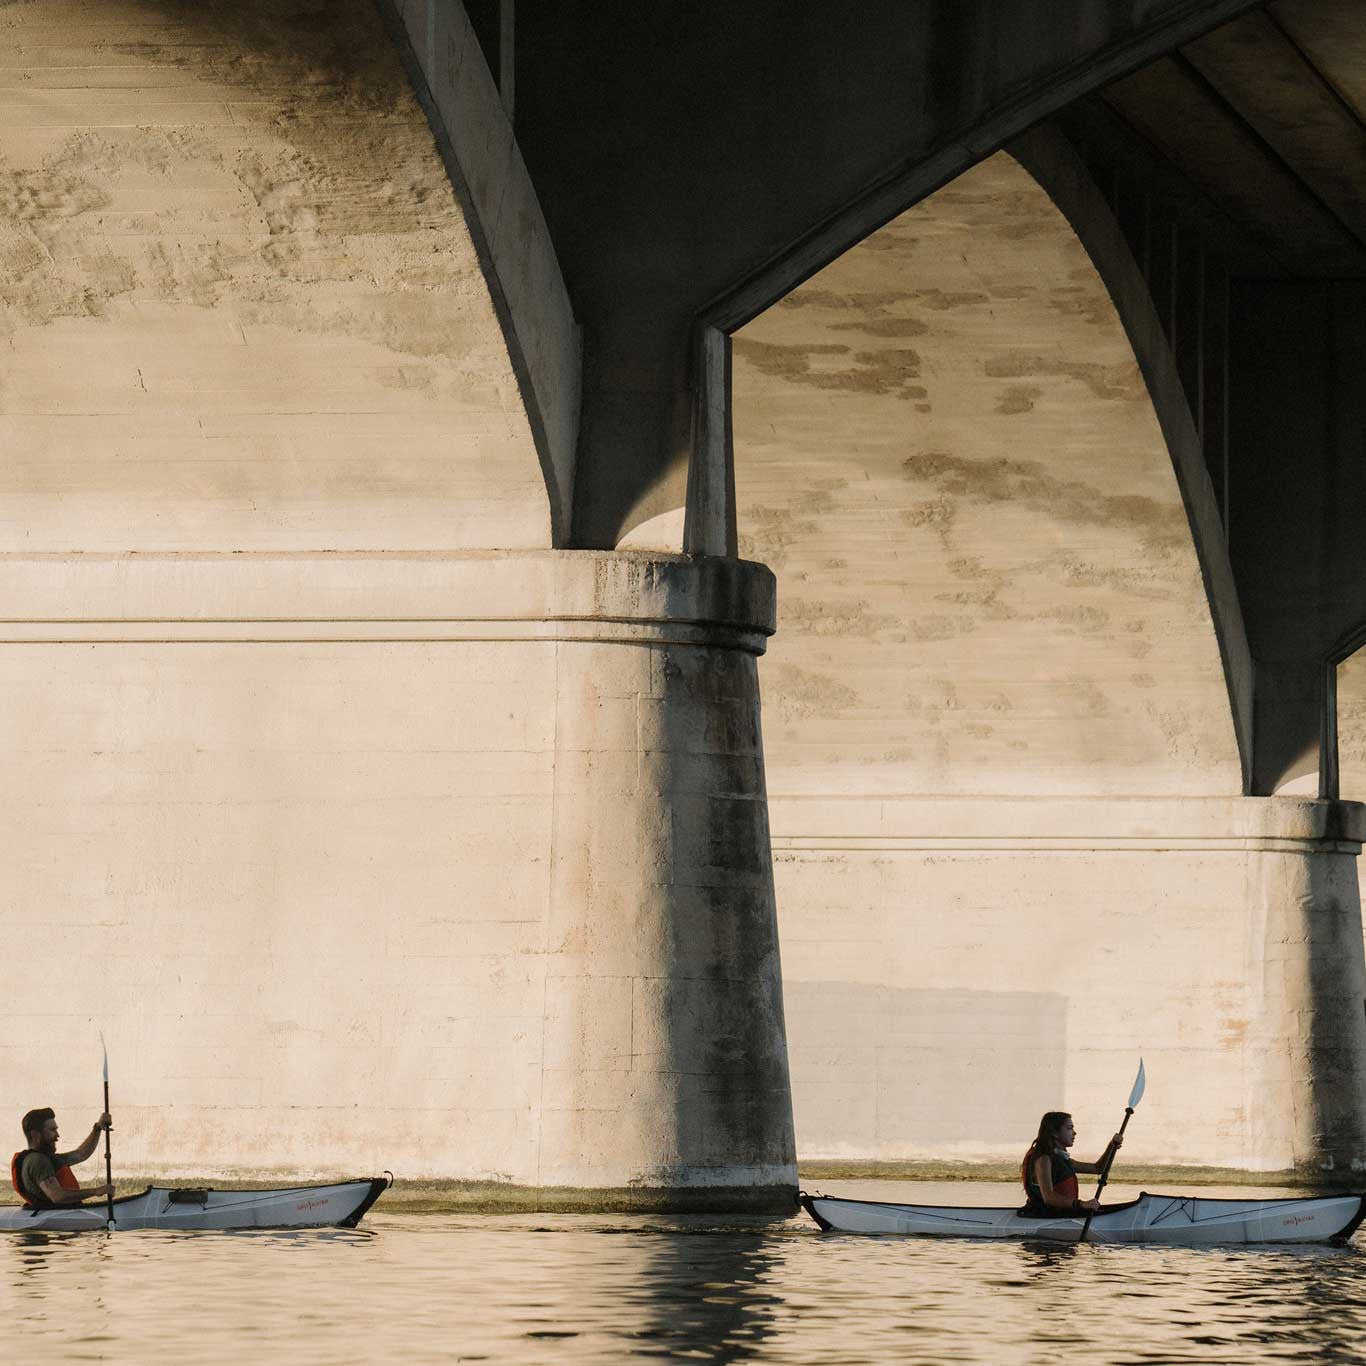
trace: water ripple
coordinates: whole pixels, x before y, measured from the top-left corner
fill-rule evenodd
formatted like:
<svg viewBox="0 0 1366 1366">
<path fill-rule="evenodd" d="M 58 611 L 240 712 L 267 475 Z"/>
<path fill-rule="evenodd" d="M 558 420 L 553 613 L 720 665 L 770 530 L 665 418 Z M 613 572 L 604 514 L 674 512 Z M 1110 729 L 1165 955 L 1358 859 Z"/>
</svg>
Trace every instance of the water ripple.
<svg viewBox="0 0 1366 1366">
<path fill-rule="evenodd" d="M 362 1230 L 259 1234 L 21 1234 L 0 1240 L 0 1340 L 6 1360 L 137 1362 L 140 1366 L 273 1360 L 320 1366 L 336 1363 L 696 1361 L 839 1365 L 877 1360 L 1055 1366 L 1061 1354 L 1108 1366 L 1366 1362 L 1366 1249 L 1348 1248 L 1204 1249 L 999 1244 L 822 1235 L 804 1221 L 703 1221 L 555 1216 L 462 1217 L 377 1215 Z"/>
</svg>

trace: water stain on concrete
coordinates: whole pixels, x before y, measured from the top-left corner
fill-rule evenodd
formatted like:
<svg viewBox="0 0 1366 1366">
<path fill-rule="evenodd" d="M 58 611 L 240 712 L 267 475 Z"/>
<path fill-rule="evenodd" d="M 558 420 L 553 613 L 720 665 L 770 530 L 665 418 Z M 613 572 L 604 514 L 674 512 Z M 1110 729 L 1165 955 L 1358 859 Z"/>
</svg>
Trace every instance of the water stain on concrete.
<svg viewBox="0 0 1366 1366">
<path fill-rule="evenodd" d="M 923 336 L 930 330 L 928 324 L 914 318 L 904 317 L 875 317 L 853 322 L 831 324 L 830 331 L 857 331 L 872 336 L 896 339 Z"/>
<path fill-rule="evenodd" d="M 732 342 L 735 356 L 769 377 L 826 391 L 854 394 L 885 395 L 906 399 L 925 398 L 927 389 L 909 382 L 920 376 L 921 356 L 912 348 L 893 348 L 852 352 L 852 348 L 832 343 L 802 345 L 773 343 L 738 337 Z M 851 356 L 853 365 L 829 365 L 824 358 Z"/>
<path fill-rule="evenodd" d="M 911 531 L 928 530 L 935 533 L 944 547 L 948 549 L 952 530 L 958 515 L 958 509 L 953 499 L 942 495 L 934 499 L 914 504 L 898 511 L 898 518 L 905 527 Z"/>
<path fill-rule="evenodd" d="M 1099 399 L 1127 402 L 1147 401 L 1147 391 L 1136 363 L 1108 364 L 1026 352 L 1012 352 L 986 359 L 983 366 L 984 373 L 993 378 L 1023 379 L 1035 377 L 1066 378 L 1082 384 Z"/>
<path fill-rule="evenodd" d="M 766 681 L 771 682 L 767 694 L 776 700 L 781 720 L 789 723 L 820 715 L 838 714 L 857 704 L 858 696 L 854 689 L 832 676 L 790 664 L 782 664 L 768 672 Z"/>
<path fill-rule="evenodd" d="M 1013 503 L 1066 523 L 1127 528 L 1137 533 L 1151 552 L 1169 554 L 1185 548 L 1189 535 L 1179 507 L 1138 494 L 1111 494 L 1079 480 L 1058 478 L 1042 462 L 993 457 L 982 459 L 929 450 L 910 455 L 900 463 L 904 478 L 938 485 L 946 495 L 987 503 Z"/>
<path fill-rule="evenodd" d="M 1044 390 L 1038 385 L 1013 385 L 1006 388 L 999 397 L 995 406 L 995 412 L 1002 415 L 1017 415 L 1033 411 L 1036 401 L 1043 396 Z"/>
<path fill-rule="evenodd" d="M 874 639 L 884 632 L 899 627 L 903 620 L 898 614 L 871 611 L 866 602 L 842 602 L 805 599 L 783 607 L 782 626 L 785 631 L 799 632 L 808 637 L 852 637 L 862 639 Z"/>
</svg>

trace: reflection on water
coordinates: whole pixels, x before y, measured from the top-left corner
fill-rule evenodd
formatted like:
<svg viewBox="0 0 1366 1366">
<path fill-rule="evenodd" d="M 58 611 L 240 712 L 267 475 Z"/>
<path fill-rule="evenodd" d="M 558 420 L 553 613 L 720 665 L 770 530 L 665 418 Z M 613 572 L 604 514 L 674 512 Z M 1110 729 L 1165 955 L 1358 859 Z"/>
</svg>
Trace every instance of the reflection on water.
<svg viewBox="0 0 1366 1366">
<path fill-rule="evenodd" d="M 301 1363 L 596 1362 L 644 1359 L 792 1363 L 919 1362 L 1048 1363 L 1366 1362 L 1366 1247 L 1190 1250 L 823 1236 L 804 1220 L 735 1222 L 614 1216 L 405 1216 L 380 1213 L 359 1230 L 244 1234 L 25 1234 L 0 1236 L 0 1357 L 7 1361 L 172 1363 L 288 1361 Z M 1009 1187 L 833 1183 L 831 1193 L 948 1203 L 1010 1203 Z"/>
</svg>

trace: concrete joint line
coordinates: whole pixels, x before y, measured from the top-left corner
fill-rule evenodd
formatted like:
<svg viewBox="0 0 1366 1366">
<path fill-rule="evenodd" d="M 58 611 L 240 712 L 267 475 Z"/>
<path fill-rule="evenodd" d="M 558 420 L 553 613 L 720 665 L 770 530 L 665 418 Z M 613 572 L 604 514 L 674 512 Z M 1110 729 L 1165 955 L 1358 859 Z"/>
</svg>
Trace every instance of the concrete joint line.
<svg viewBox="0 0 1366 1366">
<path fill-rule="evenodd" d="M 925 837 L 869 836 L 806 837 L 772 835 L 774 852 L 966 852 L 1015 851 L 1033 853 L 1060 852 L 1246 852 L 1251 851 L 1296 854 L 1334 853 L 1359 854 L 1361 844 L 1348 841 L 1263 837 L 1211 837 L 1181 838 L 1103 836 Z"/>
<path fill-rule="evenodd" d="M 604 643 L 732 649 L 756 655 L 764 654 L 767 636 L 759 630 L 715 624 L 646 619 L 632 621 L 571 618 L 560 620 L 338 620 L 334 619 L 264 620 L 110 620 L 0 621 L 0 645 L 47 644 L 217 644 L 521 642 Z"/>
</svg>

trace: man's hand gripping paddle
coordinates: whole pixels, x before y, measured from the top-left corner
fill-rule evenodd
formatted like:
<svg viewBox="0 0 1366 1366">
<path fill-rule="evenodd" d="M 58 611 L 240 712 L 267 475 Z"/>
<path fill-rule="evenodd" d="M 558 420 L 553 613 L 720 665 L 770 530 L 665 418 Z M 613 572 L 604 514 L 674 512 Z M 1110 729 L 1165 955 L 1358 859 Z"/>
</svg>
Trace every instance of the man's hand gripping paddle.
<svg viewBox="0 0 1366 1366">
<path fill-rule="evenodd" d="M 1126 1107 L 1123 1121 L 1119 1130 L 1119 1136 L 1122 1137 L 1129 1121 L 1144 1093 L 1146 1082 L 1143 1062 L 1141 1059 L 1138 1072 Z M 1095 1196 L 1098 1203 L 1101 1194 L 1107 1183 L 1117 1148 L 1111 1147 L 1108 1152 L 1100 1174 Z M 1079 1235 L 1079 1242 L 1085 1242 L 1095 1212 L 1088 1212 Z"/>
</svg>

